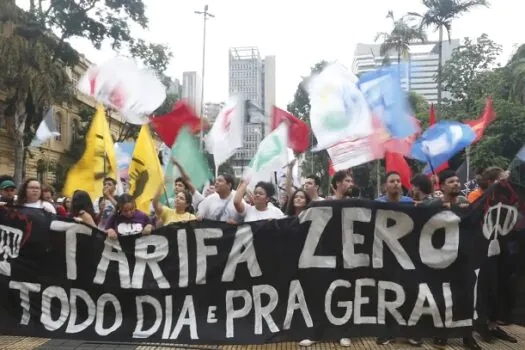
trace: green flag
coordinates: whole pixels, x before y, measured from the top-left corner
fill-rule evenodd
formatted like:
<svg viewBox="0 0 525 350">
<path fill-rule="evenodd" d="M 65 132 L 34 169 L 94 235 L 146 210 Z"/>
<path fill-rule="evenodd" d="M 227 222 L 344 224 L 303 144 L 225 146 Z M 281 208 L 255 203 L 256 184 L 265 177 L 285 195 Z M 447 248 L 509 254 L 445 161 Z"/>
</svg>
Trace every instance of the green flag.
<svg viewBox="0 0 525 350">
<path fill-rule="evenodd" d="M 197 141 L 187 127 L 183 127 L 180 131 L 171 150 L 171 156 L 175 158 L 182 167 L 189 177 L 193 185 L 197 189 L 201 189 L 213 176 L 210 170 L 206 159 L 200 151 Z M 174 198 L 174 180 L 181 175 L 171 161 L 168 164 L 166 171 L 166 192 L 161 201 L 166 205 L 166 194 L 168 198 Z"/>
<path fill-rule="evenodd" d="M 259 145 L 256 153 L 245 172 L 245 178 L 250 178 L 250 185 L 249 187 L 259 181 L 270 181 L 273 177 L 274 172 L 279 170 L 288 164 L 288 127 L 286 123 L 282 123 L 266 137 L 265 137 Z"/>
</svg>

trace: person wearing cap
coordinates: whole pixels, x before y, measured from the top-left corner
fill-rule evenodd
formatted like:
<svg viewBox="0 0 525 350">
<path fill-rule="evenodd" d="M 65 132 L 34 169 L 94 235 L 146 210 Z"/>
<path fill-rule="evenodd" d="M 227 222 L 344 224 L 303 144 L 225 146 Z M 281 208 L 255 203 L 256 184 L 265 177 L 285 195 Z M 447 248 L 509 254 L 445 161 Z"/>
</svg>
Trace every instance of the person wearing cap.
<svg viewBox="0 0 525 350">
<path fill-rule="evenodd" d="M 16 185 L 12 178 L 12 177 L 5 175 L 7 176 L 1 176 L 0 179 L 0 202 L 1 202 L 9 204 L 13 204 L 15 199 L 16 189 Z"/>
</svg>

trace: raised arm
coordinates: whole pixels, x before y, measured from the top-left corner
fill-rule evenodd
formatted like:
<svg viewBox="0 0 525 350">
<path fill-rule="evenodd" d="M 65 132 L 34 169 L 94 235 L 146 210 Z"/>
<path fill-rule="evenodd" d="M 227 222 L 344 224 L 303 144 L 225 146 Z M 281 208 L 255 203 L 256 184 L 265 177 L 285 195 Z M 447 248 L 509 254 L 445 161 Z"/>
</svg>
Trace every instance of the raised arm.
<svg viewBox="0 0 525 350">
<path fill-rule="evenodd" d="M 158 217 L 162 211 L 162 204 L 160 203 L 160 199 L 164 191 L 164 184 L 161 184 L 158 189 L 153 199 L 152 203 L 156 213 Z"/>
<path fill-rule="evenodd" d="M 243 214 L 245 211 L 245 204 L 243 200 L 246 190 L 248 183 L 246 180 L 242 180 L 237 189 L 234 198 L 234 206 L 236 210 L 239 214 Z"/>
<path fill-rule="evenodd" d="M 192 183 L 190 178 L 178 161 L 174 158 L 176 157 L 172 157 L 172 163 L 176 166 L 180 173 L 182 178 L 183 178 L 187 187 L 187 188 L 190 192 L 190 193 L 194 194 L 196 190 Z"/>
<path fill-rule="evenodd" d="M 293 172 L 293 168 L 296 162 L 296 159 L 289 163 L 286 176 L 285 185 L 286 192 L 288 195 L 288 197 L 291 197 L 293 194 L 292 180 Z"/>
</svg>

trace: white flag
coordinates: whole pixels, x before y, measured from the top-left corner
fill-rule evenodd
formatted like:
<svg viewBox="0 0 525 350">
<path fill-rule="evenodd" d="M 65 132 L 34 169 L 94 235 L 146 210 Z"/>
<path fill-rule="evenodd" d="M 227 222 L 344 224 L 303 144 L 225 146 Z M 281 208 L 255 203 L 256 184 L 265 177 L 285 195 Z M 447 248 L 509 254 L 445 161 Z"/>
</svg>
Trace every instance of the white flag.
<svg viewBox="0 0 525 350">
<path fill-rule="evenodd" d="M 259 181 L 268 181 L 274 177 L 274 172 L 278 171 L 289 163 L 288 158 L 288 127 L 286 123 L 281 123 L 278 127 L 262 140 L 254 157 L 250 163 L 244 175 L 244 179 L 250 179 L 250 185 L 258 182 Z"/>
<path fill-rule="evenodd" d="M 373 132 L 371 112 L 363 94 L 356 85 L 357 78 L 339 64 L 330 64 L 319 74 L 313 76 L 309 82 L 307 87 L 311 102 L 310 118 L 312 130 L 316 137 L 318 142 L 314 150 L 320 150 L 328 148 L 343 140 L 352 139 L 369 136 Z"/>
<path fill-rule="evenodd" d="M 381 158 L 382 157 L 375 154 L 368 138 L 361 138 L 359 139 L 342 141 L 327 149 L 328 154 L 332 162 L 332 165 L 335 171 L 344 170 Z"/>
<path fill-rule="evenodd" d="M 133 124 L 140 125 L 147 123 L 150 120 L 146 117 L 157 109 L 163 102 L 166 97 L 166 89 L 158 77 L 156 73 L 149 69 L 140 69 L 134 61 L 129 59 L 119 57 L 115 57 L 97 66 L 90 67 L 78 83 L 78 89 L 85 94 L 91 96 L 101 103 L 116 109 L 125 117 L 126 121 Z"/>
<path fill-rule="evenodd" d="M 215 166 L 217 168 L 231 157 L 237 149 L 242 147 L 243 143 L 243 133 L 245 109 L 244 106 L 244 100 L 239 97 L 232 97 L 228 103 L 226 104 L 217 117 L 215 122 L 206 139 L 206 147 L 209 153 L 213 154 Z"/>
<path fill-rule="evenodd" d="M 54 109 L 50 108 L 46 115 L 42 120 L 37 130 L 30 146 L 37 147 L 41 146 L 43 144 L 48 140 L 53 137 L 61 136 L 58 131 L 54 115 Z"/>
</svg>

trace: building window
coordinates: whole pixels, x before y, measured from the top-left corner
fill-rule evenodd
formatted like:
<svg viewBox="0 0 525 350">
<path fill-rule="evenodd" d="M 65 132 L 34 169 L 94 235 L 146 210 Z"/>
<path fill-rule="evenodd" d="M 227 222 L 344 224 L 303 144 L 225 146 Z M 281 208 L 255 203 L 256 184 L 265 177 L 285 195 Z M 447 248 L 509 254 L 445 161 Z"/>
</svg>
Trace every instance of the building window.
<svg viewBox="0 0 525 350">
<path fill-rule="evenodd" d="M 61 113 L 57 113 L 55 116 L 55 120 L 57 131 L 60 135 L 55 137 L 56 141 L 61 141 L 62 139 L 62 130 L 63 116 Z"/>
</svg>

